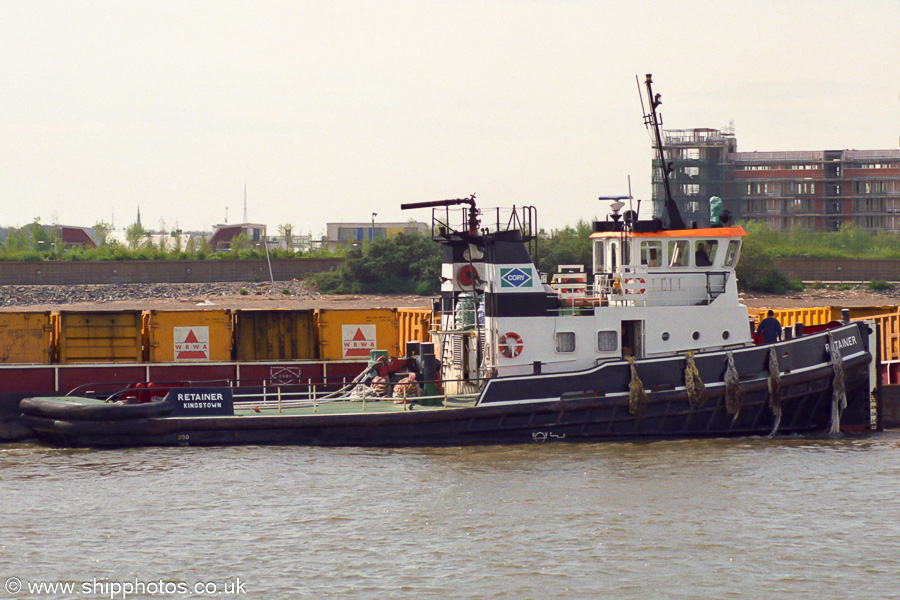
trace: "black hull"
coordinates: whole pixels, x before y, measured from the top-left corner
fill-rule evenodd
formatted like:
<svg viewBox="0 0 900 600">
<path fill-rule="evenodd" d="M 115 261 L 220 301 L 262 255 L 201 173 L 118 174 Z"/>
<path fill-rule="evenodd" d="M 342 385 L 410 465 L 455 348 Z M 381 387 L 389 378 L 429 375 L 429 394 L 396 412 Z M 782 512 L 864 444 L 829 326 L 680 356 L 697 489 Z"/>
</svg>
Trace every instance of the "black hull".
<svg viewBox="0 0 900 600">
<path fill-rule="evenodd" d="M 627 398 L 613 399 L 595 397 L 504 406 L 410 411 L 384 414 L 369 413 L 332 415 L 195 417 L 189 418 L 165 417 L 109 421 L 64 421 L 44 416 L 24 415 L 23 420 L 43 442 L 66 446 L 107 447 L 133 446 L 278 444 L 389 447 L 493 444 L 560 441 L 570 442 L 646 438 L 686 438 L 767 435 L 773 432 L 775 421 L 764 382 L 745 388 L 742 408 L 736 415 L 728 414 L 723 390 L 713 389 L 705 406 L 692 409 L 685 392 L 650 393 L 646 411 L 640 419 L 630 413 Z M 829 365 L 809 374 L 782 377 L 782 418 L 777 431 L 781 434 L 803 434 L 827 431 L 832 419 L 832 370 Z M 850 401 L 842 423 L 857 430 L 868 427 L 868 359 L 845 363 L 846 385 Z"/>
<path fill-rule="evenodd" d="M 96 447 L 132 446 L 278 444 L 387 447 L 595 441 L 646 438 L 695 438 L 826 432 L 832 424 L 835 371 L 828 348 L 829 342 L 842 349 L 841 374 L 848 403 L 839 420 L 845 430 L 863 431 L 872 428 L 872 355 L 868 348 L 868 332 L 864 324 L 854 324 L 776 346 L 780 377 L 781 419 L 777 420 L 770 402 L 768 370 L 769 346 L 738 349 L 731 355 L 740 372 L 741 406 L 733 415 L 726 406 L 725 353 L 715 352 L 696 356 L 696 364 L 709 396 L 701 406 L 692 406 L 683 383 L 685 357 L 637 362 L 636 367 L 647 392 L 647 403 L 641 417 L 630 413 L 628 388 L 630 369 L 626 363 L 607 364 L 586 372 L 491 379 L 477 406 L 462 408 L 417 408 L 409 411 L 289 415 L 177 416 L 168 402 L 133 406 L 72 406 L 53 399 L 31 398 L 22 401 L 23 421 L 40 440 L 57 445 Z M 547 399 L 535 401 L 538 392 Z"/>
</svg>

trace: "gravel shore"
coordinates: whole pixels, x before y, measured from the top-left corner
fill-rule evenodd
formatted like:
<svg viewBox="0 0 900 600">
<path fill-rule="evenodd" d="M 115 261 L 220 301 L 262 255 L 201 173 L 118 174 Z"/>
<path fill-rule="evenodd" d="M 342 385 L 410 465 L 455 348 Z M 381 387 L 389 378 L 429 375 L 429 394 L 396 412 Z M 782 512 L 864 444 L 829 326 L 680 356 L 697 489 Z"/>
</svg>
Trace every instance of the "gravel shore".
<svg viewBox="0 0 900 600">
<path fill-rule="evenodd" d="M 299 309 L 322 308 L 356 308 L 398 307 L 425 308 L 432 306 L 429 297 L 410 295 L 338 295 L 322 294 L 295 279 L 291 281 L 254 283 L 243 282 L 198 284 L 107 284 L 72 286 L 0 286 L 0 311 L 35 310 L 94 310 L 232 308 L 284 308 Z M 741 295 L 742 302 L 752 308 L 796 308 L 830 306 L 846 307 L 875 306 L 895 307 L 900 305 L 900 290 L 894 289 L 877 293 L 861 286 L 842 290 L 831 288 L 809 289 L 802 292 L 779 296 L 746 293 Z"/>
<path fill-rule="evenodd" d="M 107 310 L 152 309 L 158 310 L 212 308 L 288 308 L 293 309 L 332 308 L 419 307 L 431 307 L 430 298 L 411 295 L 327 295 L 307 288 L 302 282 L 295 279 L 291 281 L 258 283 L 236 282 L 232 283 L 178 284 L 157 283 L 149 284 L 104 284 L 73 286 L 0 286 L 0 311 L 35 310 Z"/>
</svg>

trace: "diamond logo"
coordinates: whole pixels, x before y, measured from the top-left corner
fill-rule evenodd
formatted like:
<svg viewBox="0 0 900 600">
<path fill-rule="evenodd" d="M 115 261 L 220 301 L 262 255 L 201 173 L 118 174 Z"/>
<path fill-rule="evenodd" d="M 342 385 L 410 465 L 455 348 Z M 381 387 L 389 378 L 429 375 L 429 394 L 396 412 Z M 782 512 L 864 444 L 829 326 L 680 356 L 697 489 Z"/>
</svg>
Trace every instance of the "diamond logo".
<svg viewBox="0 0 900 600">
<path fill-rule="evenodd" d="M 520 268 L 501 268 L 500 278 L 501 280 L 501 288 L 507 288 L 512 287 L 519 288 L 532 286 L 533 277 L 531 268 L 522 269 Z"/>
</svg>

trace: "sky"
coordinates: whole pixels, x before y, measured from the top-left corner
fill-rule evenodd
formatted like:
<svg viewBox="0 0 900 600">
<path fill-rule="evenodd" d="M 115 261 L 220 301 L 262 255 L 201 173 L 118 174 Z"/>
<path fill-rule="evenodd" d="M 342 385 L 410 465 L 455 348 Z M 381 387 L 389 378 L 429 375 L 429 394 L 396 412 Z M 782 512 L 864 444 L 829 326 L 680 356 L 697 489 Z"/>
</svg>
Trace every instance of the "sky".
<svg viewBox="0 0 900 600">
<path fill-rule="evenodd" d="M 480 207 L 535 205 L 540 227 L 554 229 L 607 214 L 598 196 L 628 195 L 629 177 L 633 196 L 649 206 L 651 150 L 635 79 L 652 72 L 655 92 L 661 93 L 664 129 L 735 128 L 739 151 L 891 149 L 900 145 L 900 0 L 656 1 L 478 0 L 108 1 L 0 0 L 0 226 L 22 226 L 33 221 L 90 227 L 101 220 L 121 229 L 135 222 L 138 209 L 145 229 L 207 230 L 217 224 L 242 222 L 245 187 L 248 220 L 270 228 L 289 223 L 296 234 L 323 235 L 326 222 L 351 222 L 429 220 L 429 210 L 400 211 L 401 203 L 476 196 Z"/>
</svg>

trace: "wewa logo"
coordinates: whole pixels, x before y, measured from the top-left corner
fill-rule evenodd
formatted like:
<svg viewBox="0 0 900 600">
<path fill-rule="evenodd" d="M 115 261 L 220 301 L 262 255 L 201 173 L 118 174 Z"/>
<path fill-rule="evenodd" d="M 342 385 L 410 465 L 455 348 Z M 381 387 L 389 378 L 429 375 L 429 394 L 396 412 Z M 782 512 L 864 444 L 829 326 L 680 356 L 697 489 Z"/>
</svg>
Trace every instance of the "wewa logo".
<svg viewBox="0 0 900 600">
<path fill-rule="evenodd" d="M 368 358 L 371 350 L 376 349 L 376 325 L 372 324 L 364 325 L 342 325 L 342 356 L 345 358 Z"/>
<path fill-rule="evenodd" d="M 209 326 L 198 326 L 194 327 L 173 327 L 174 345 L 174 353 L 176 361 L 195 360 L 210 360 L 210 353 L 209 330 Z"/>
<path fill-rule="evenodd" d="M 516 287 L 514 288 L 532 287 L 533 276 L 531 268 L 522 269 L 518 268 L 501 268 L 501 272 L 500 276 L 501 282 L 501 288 Z"/>
</svg>

